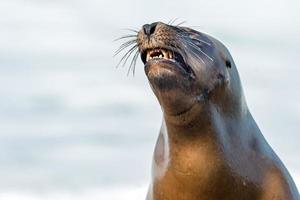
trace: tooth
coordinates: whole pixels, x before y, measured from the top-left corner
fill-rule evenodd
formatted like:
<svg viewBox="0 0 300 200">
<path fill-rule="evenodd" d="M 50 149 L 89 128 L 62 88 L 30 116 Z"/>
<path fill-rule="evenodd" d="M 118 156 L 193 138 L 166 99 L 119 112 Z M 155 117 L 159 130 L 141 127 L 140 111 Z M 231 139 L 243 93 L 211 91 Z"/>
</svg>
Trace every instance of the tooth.
<svg viewBox="0 0 300 200">
<path fill-rule="evenodd" d="M 163 57 L 167 58 L 167 52 L 164 50 L 161 51 L 163 55 Z"/>
<path fill-rule="evenodd" d="M 147 54 L 146 60 L 147 62 L 150 58 L 150 54 L 148 52 Z"/>
<path fill-rule="evenodd" d="M 159 58 L 163 58 L 163 55 L 161 54 L 160 53 Z"/>
</svg>

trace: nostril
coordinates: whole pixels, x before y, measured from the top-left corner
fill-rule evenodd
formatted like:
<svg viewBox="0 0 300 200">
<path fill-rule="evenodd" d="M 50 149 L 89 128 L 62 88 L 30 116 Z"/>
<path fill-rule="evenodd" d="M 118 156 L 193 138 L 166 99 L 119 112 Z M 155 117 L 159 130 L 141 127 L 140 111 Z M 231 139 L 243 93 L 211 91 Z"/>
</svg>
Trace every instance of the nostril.
<svg viewBox="0 0 300 200">
<path fill-rule="evenodd" d="M 145 24 L 143 27 L 144 33 L 148 36 L 149 36 L 154 33 L 157 25 L 157 21 L 156 23 L 149 24 Z"/>
<path fill-rule="evenodd" d="M 158 23 L 153 23 L 149 26 L 151 26 L 150 30 L 150 34 L 153 34 L 155 31 L 157 24 Z"/>
<path fill-rule="evenodd" d="M 144 34 L 148 35 L 149 33 L 150 35 L 150 29 L 151 29 L 149 24 L 146 24 L 143 26 Z"/>
</svg>

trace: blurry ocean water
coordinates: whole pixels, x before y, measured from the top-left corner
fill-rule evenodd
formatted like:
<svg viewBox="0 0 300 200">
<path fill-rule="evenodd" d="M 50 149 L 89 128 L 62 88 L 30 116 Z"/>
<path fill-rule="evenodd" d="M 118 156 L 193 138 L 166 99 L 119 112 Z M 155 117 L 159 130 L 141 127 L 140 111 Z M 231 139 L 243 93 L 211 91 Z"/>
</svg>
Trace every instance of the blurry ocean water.
<svg viewBox="0 0 300 200">
<path fill-rule="evenodd" d="M 139 28 L 142 24 L 160 20 L 166 22 L 179 16 L 178 23 L 183 20 L 188 21 L 185 25 L 209 33 L 224 42 L 231 52 L 238 67 L 249 107 L 264 135 L 285 164 L 300 188 L 300 134 L 300 94 L 299 89 L 300 57 L 300 25 L 299 2 L 295 0 L 284 1 L 255 0 L 248 3 L 235 0 L 221 2 L 167 1 L 139 1 L 135 0 L 117 1 L 75 0 L 48 1 L 26 0 L 1 0 L 0 5 L 0 191 L 0 200 L 75 199 L 99 199 L 104 200 L 127 199 L 144 199 L 149 181 L 152 153 L 161 122 L 160 108 L 148 85 L 141 62 L 137 64 L 135 76 L 126 76 L 127 68 L 115 68 L 120 57 L 113 58 L 114 52 L 121 43 L 112 41 L 128 32 L 123 28 Z"/>
</svg>

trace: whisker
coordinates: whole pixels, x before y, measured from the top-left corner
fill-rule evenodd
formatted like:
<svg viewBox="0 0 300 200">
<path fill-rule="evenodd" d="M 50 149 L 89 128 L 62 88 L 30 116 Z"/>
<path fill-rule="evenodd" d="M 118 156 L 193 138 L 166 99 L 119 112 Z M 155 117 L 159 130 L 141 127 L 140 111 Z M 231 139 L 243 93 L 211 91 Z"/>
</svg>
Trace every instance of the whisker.
<svg viewBox="0 0 300 200">
<path fill-rule="evenodd" d="M 128 69 L 127 76 L 128 76 L 133 66 L 133 77 L 135 73 L 135 67 L 137 58 L 139 54 L 139 52 L 137 49 L 130 64 Z"/>
<path fill-rule="evenodd" d="M 195 41 L 201 42 L 210 46 L 211 46 L 211 44 L 207 42 L 197 38 L 190 38 L 190 37 L 183 34 L 179 34 L 183 37 L 187 39 L 188 40 L 183 40 L 186 42 L 191 46 L 197 51 L 201 52 L 204 55 L 211 61 L 213 62 L 214 61 L 213 58 L 212 58 L 205 53 L 202 49 L 190 41 L 190 39 L 197 40 Z"/>
<path fill-rule="evenodd" d="M 172 25 L 170 24 L 173 19 L 170 19 L 167 23 L 168 25 Z"/>
<path fill-rule="evenodd" d="M 204 65 L 205 63 L 202 57 L 196 53 L 198 51 L 198 47 L 196 46 L 192 43 L 188 41 L 184 41 L 183 43 L 184 45 L 185 51 L 190 53 L 192 54 L 197 58 L 201 60 Z"/>
<path fill-rule="evenodd" d="M 177 26 L 175 27 L 181 26 L 181 25 L 186 23 L 186 21 L 183 21 L 181 22 L 174 26 Z"/>
<path fill-rule="evenodd" d="M 206 64 L 202 57 L 201 57 L 196 53 L 194 51 L 190 51 L 196 58 L 200 59 L 203 64 Z"/>
<path fill-rule="evenodd" d="M 173 25 L 178 19 L 178 17 L 177 17 L 172 20 L 171 21 L 169 24 L 169 25 Z"/>
<path fill-rule="evenodd" d="M 199 51 L 207 57 L 207 58 L 213 62 L 214 61 L 212 57 L 211 59 L 210 55 L 209 57 L 208 54 L 206 54 L 201 48 L 197 46 L 193 43 L 189 41 L 189 42 L 195 49 Z"/>
<path fill-rule="evenodd" d="M 134 62 L 133 75 L 135 75 L 135 71 L 136 65 L 137 60 L 140 54 L 140 53 L 138 50 L 137 53 L 134 58 L 136 60 Z"/>
<path fill-rule="evenodd" d="M 132 38 L 137 38 L 137 35 L 126 35 L 121 37 L 120 37 L 114 40 L 114 41 L 118 41 L 123 39 Z"/>
<path fill-rule="evenodd" d="M 209 46 L 212 46 L 212 44 L 206 41 L 201 39 L 195 38 L 194 37 L 192 38 L 189 36 L 182 34 L 180 34 L 181 36 L 187 39 L 190 39 L 198 41 L 199 43 L 203 43 Z"/>
<path fill-rule="evenodd" d="M 115 51 L 114 57 L 117 55 L 123 50 L 131 45 L 136 43 L 136 40 L 131 40 L 129 41 L 128 41 L 122 44 L 116 52 Z"/>
<path fill-rule="evenodd" d="M 193 38 L 193 40 L 195 40 L 201 43 L 201 42 L 208 45 L 208 46 L 212 46 L 212 44 L 208 42 L 197 38 Z"/>
<path fill-rule="evenodd" d="M 191 28 L 203 28 L 203 26 L 188 26 Z"/>
<path fill-rule="evenodd" d="M 210 60 L 213 62 L 214 61 L 213 58 L 212 58 L 205 53 L 204 51 L 199 48 L 198 50 L 202 53 Z"/>
<path fill-rule="evenodd" d="M 130 49 L 130 52 L 127 56 L 123 63 L 122 67 L 124 67 L 127 62 L 127 61 L 130 57 L 134 51 L 135 49 L 136 51 L 137 47 L 133 47 L 131 51 Z"/>
<path fill-rule="evenodd" d="M 126 30 L 131 31 L 137 33 L 138 33 L 138 31 L 133 29 L 127 28 L 123 29 Z"/>
<path fill-rule="evenodd" d="M 213 62 L 214 60 L 209 56 L 200 48 L 193 43 L 189 41 L 187 41 L 189 45 L 190 44 L 196 51 L 199 51 L 204 55 L 210 60 Z"/>
<path fill-rule="evenodd" d="M 135 45 L 124 54 L 120 61 L 117 65 L 116 67 L 118 68 L 123 61 L 123 66 L 122 64 L 123 68 L 131 54 L 133 53 L 136 48 L 137 50 L 138 45 L 137 44 Z"/>
</svg>

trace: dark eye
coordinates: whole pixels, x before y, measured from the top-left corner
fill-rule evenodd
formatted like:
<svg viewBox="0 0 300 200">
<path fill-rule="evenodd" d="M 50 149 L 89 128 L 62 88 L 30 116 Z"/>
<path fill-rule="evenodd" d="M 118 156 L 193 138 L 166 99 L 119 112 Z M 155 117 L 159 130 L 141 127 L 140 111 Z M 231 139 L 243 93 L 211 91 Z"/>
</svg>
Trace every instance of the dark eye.
<svg viewBox="0 0 300 200">
<path fill-rule="evenodd" d="M 226 60 L 226 66 L 227 68 L 231 68 L 231 62 L 228 60 Z"/>
<path fill-rule="evenodd" d="M 197 46 L 201 48 L 202 47 L 204 46 L 203 43 L 196 39 L 192 38 L 193 43 Z"/>
</svg>

